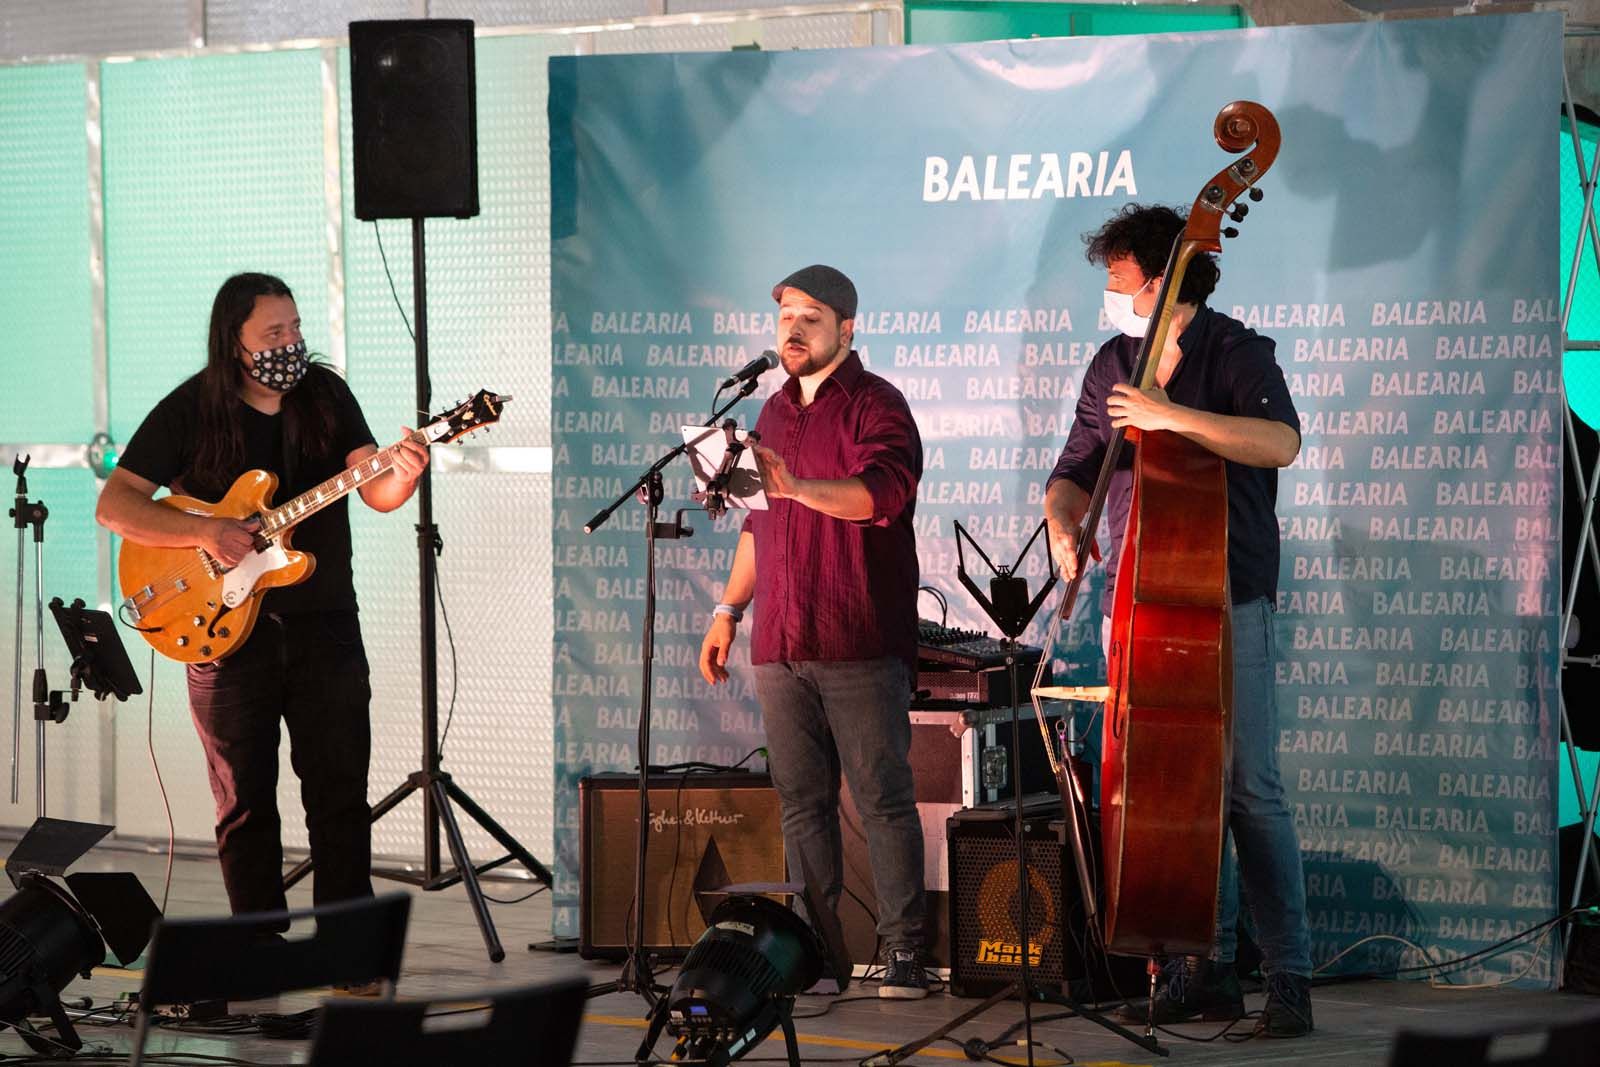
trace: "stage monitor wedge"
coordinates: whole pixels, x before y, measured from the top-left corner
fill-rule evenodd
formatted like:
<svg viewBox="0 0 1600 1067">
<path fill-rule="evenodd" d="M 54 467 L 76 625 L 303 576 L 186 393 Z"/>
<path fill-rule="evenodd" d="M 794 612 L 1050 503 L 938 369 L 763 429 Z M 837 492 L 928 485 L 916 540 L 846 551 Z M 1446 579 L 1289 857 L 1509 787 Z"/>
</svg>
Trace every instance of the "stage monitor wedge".
<svg viewBox="0 0 1600 1067">
<path fill-rule="evenodd" d="M 349 24 L 354 204 L 354 215 L 360 219 L 447 217 L 466 218 L 479 214 L 476 131 L 474 25 L 469 19 L 356 21 Z"/>
</svg>

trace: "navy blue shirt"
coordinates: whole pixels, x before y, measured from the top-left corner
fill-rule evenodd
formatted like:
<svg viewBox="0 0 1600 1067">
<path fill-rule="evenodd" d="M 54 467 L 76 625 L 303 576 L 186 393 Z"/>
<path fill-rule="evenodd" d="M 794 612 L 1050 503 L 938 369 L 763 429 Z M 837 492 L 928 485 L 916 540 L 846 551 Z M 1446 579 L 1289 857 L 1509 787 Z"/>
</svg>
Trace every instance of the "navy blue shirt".
<svg viewBox="0 0 1600 1067">
<path fill-rule="evenodd" d="M 1299 434 L 1298 418 L 1282 372 L 1275 359 L 1275 342 L 1202 304 L 1178 341 L 1182 356 L 1164 391 L 1178 405 L 1215 414 L 1261 418 L 1286 424 Z M 1276 513 L 1277 471 L 1273 468 L 1257 468 L 1225 460 L 1228 497 L 1228 564 L 1232 601 L 1241 604 L 1259 598 L 1276 599 L 1280 551 Z M 1046 486 L 1065 477 L 1092 495 L 1113 429 L 1105 405 L 1113 386 L 1130 380 L 1142 341 L 1120 333 L 1101 347 L 1085 372 L 1072 430 Z M 1131 495 L 1133 449 L 1125 448 L 1108 492 L 1106 510 L 1110 541 L 1103 556 L 1108 576 L 1101 606 L 1109 616 Z"/>
</svg>

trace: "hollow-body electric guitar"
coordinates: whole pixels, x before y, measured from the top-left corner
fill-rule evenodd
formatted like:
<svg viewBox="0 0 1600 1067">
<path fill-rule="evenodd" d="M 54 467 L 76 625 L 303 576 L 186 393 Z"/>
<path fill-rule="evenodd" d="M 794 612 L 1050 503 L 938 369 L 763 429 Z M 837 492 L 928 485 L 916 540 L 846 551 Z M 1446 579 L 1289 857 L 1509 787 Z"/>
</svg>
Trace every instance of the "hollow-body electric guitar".
<svg viewBox="0 0 1600 1067">
<path fill-rule="evenodd" d="M 254 470 L 241 474 L 221 501 L 214 504 L 175 494 L 155 502 L 198 516 L 259 521 L 254 550 L 230 568 L 201 547 L 157 548 L 124 541 L 118 563 L 122 619 L 135 627 L 156 650 L 175 660 L 187 663 L 221 660 L 242 645 L 254 627 L 263 593 L 271 588 L 295 585 L 309 577 L 315 568 L 315 557 L 291 548 L 291 533 L 297 524 L 391 469 L 398 442 L 275 508 L 268 506 L 279 480 L 268 471 Z M 424 445 L 453 441 L 498 421 L 502 406 L 512 398 L 481 390 L 475 396 L 411 433 L 408 440 Z"/>
</svg>

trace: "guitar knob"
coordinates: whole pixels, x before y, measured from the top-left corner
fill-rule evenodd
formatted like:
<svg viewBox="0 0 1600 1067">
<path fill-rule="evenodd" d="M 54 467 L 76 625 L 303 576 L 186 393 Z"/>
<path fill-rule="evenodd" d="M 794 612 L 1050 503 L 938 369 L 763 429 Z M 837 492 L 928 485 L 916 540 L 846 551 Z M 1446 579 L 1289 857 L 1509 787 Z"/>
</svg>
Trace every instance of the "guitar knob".
<svg viewBox="0 0 1600 1067">
<path fill-rule="evenodd" d="M 1238 236 L 1239 231 L 1234 227 L 1227 227 L 1222 230 L 1222 235 L 1227 238 L 1233 238 Z"/>
<path fill-rule="evenodd" d="M 1260 202 L 1263 198 L 1264 194 L 1259 188 L 1252 186 L 1248 191 L 1248 196 L 1251 201 L 1256 202 Z"/>
<path fill-rule="evenodd" d="M 196 627 L 200 627 L 204 625 L 204 618 L 200 614 L 192 617 L 192 624 Z"/>
<path fill-rule="evenodd" d="M 180 635 L 176 639 L 176 643 L 178 647 L 185 647 L 188 645 L 189 641 L 188 637 Z"/>
<path fill-rule="evenodd" d="M 218 636 L 225 639 L 230 636 L 230 629 L 226 626 L 218 628 Z"/>
<path fill-rule="evenodd" d="M 203 656 L 209 657 L 211 654 L 211 647 L 208 645 L 201 647 L 200 651 Z"/>
</svg>

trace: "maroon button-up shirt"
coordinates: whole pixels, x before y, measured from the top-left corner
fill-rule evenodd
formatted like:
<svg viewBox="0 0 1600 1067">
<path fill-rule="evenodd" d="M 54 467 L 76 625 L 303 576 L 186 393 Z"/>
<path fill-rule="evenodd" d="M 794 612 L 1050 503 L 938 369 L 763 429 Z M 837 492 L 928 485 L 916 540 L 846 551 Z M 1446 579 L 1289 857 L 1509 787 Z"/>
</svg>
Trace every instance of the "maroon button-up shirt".
<svg viewBox="0 0 1600 1067">
<path fill-rule="evenodd" d="M 788 499 L 769 501 L 769 511 L 750 513 L 743 528 L 754 534 L 756 549 L 755 613 L 752 637 L 752 663 L 873 659 L 893 655 L 913 664 L 916 658 L 918 565 L 913 524 L 916 489 L 923 468 L 920 436 L 904 397 L 891 383 L 865 370 L 854 350 L 819 387 L 809 408 L 801 406 L 798 380 L 792 377 L 765 402 L 756 425 L 762 444 L 780 454 L 795 477 L 806 479 L 861 478 L 873 500 L 872 518 L 858 522 L 836 519 Z"/>
</svg>

